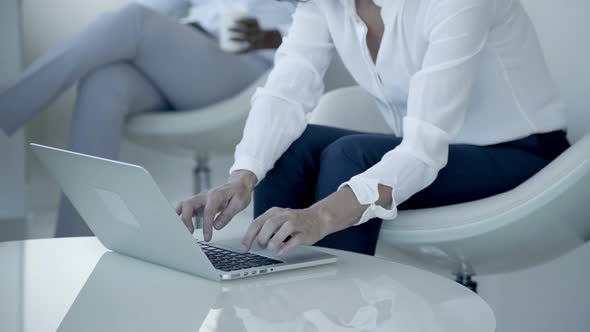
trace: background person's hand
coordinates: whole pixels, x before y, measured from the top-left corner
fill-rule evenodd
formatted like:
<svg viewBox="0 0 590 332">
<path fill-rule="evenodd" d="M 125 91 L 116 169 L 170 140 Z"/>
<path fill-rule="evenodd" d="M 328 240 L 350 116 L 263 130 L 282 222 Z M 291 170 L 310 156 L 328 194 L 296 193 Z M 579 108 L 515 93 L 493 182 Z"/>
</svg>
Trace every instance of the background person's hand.
<svg viewBox="0 0 590 332">
<path fill-rule="evenodd" d="M 235 26 L 229 29 L 236 35 L 230 40 L 243 43 L 247 45 L 237 53 L 242 54 L 257 50 L 268 49 L 277 49 L 280 45 L 282 41 L 281 33 L 277 30 L 263 30 L 256 18 L 248 18 L 237 21 Z"/>
<path fill-rule="evenodd" d="M 185 225 L 192 234 L 195 230 L 192 218 L 203 215 L 203 235 L 205 241 L 210 241 L 212 237 L 213 227 L 218 230 L 224 228 L 236 214 L 245 209 L 249 204 L 251 200 L 252 192 L 257 181 L 256 176 L 251 171 L 237 171 L 232 173 L 226 184 L 203 193 L 198 194 L 187 200 L 182 202 L 177 206 L 176 211 Z"/>
</svg>

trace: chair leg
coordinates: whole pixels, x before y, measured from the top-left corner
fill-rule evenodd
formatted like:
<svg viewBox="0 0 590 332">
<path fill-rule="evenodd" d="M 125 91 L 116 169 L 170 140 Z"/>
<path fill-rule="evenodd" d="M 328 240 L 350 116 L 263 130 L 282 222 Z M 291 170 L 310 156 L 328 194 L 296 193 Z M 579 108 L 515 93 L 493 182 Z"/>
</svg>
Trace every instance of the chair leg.
<svg viewBox="0 0 590 332">
<path fill-rule="evenodd" d="M 196 159 L 196 165 L 193 172 L 194 176 L 194 187 L 193 189 L 195 194 L 197 194 L 210 189 L 211 185 L 211 174 L 209 166 L 209 157 L 199 156 Z"/>
<path fill-rule="evenodd" d="M 477 293 L 477 289 L 478 285 L 477 282 L 472 279 L 474 275 L 468 274 L 457 274 L 456 277 L 455 281 L 458 283 L 471 290 L 475 293 Z"/>
<path fill-rule="evenodd" d="M 193 190 L 195 194 L 197 194 L 209 190 L 211 187 L 211 172 L 209 166 L 209 160 L 208 156 L 204 156 L 198 155 L 196 158 L 196 165 L 193 171 Z M 197 217 L 195 223 L 195 227 L 198 229 L 202 228 L 203 224 L 203 221 L 201 217 Z"/>
</svg>

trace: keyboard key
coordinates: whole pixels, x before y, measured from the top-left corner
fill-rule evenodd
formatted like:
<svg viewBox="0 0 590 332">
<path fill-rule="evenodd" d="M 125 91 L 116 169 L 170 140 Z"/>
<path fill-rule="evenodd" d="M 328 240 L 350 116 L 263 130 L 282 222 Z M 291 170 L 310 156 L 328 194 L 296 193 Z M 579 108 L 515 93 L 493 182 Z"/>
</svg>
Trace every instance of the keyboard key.
<svg viewBox="0 0 590 332">
<path fill-rule="evenodd" d="M 240 253 L 227 250 L 211 246 L 201 242 L 199 244 L 204 252 L 215 268 L 226 272 L 263 266 L 283 263 L 280 261 L 250 253 Z"/>
</svg>

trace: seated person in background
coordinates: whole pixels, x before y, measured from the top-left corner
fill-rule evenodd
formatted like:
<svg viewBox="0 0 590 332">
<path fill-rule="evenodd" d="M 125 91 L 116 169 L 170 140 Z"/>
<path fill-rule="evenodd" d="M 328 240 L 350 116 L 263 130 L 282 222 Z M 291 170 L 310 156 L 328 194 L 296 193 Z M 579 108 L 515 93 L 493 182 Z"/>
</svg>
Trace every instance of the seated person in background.
<svg viewBox="0 0 590 332">
<path fill-rule="evenodd" d="M 222 229 L 236 213 L 246 207 L 256 186 L 254 207 L 256 220 L 252 223 L 244 239 L 244 246 L 249 249 L 253 242 L 282 254 L 299 245 L 317 245 L 373 255 L 382 220 L 395 219 L 398 209 L 426 208 L 461 203 L 495 195 L 513 189 L 543 168 L 567 148 L 565 107 L 550 76 L 532 23 L 518 0 L 310 0 L 299 4 L 289 34 L 277 52 L 274 68 L 265 87 L 257 92 L 227 183 L 206 193 L 198 194 L 176 208 L 186 226 L 193 232 L 192 216 L 204 215 L 204 239 L 211 240 L 213 229 Z M 374 97 L 384 117 L 396 135 L 377 135 L 306 124 L 305 115 L 314 109 L 322 93 L 324 75 L 335 48 L 357 83 Z"/>
<path fill-rule="evenodd" d="M 117 156 L 125 118 L 129 113 L 162 110 L 190 110 L 221 101 L 238 93 L 256 80 L 272 66 L 273 51 L 264 51 L 278 48 L 282 40 L 282 34 L 289 26 L 294 6 L 289 3 L 261 0 L 193 0 L 141 0 L 114 13 L 104 15 L 61 46 L 49 52 L 36 61 L 12 83 L 0 89 L 0 128 L 8 134 L 14 133 L 76 81 L 80 81 L 77 100 L 70 129 L 69 148 L 73 151 L 113 159 Z M 216 38 L 219 31 L 219 20 L 223 11 L 234 6 L 247 10 L 251 17 L 235 24 L 236 39 L 244 41 L 244 47 L 236 55 L 219 50 Z M 61 199 L 56 237 L 93 235 L 66 198 Z M 186 13 L 190 6 L 190 15 L 182 20 L 189 25 L 179 24 L 180 13 Z"/>
</svg>

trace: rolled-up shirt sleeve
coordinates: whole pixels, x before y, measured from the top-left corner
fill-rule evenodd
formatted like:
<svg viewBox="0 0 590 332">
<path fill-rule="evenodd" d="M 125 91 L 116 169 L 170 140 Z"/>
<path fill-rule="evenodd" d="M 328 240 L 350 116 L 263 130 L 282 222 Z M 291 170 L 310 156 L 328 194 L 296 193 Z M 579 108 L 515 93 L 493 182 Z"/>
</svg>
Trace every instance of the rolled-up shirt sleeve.
<svg viewBox="0 0 590 332">
<path fill-rule="evenodd" d="M 428 44 L 427 50 L 420 70 L 411 77 L 407 113 L 403 120 L 403 139 L 398 147 L 384 155 L 381 161 L 363 173 L 356 176 L 342 186 L 350 186 L 360 203 L 369 205 L 356 225 L 361 224 L 373 218 L 392 219 L 397 216 L 397 206 L 434 182 L 440 170 L 446 166 L 450 143 L 462 127 L 475 79 L 480 63 L 481 54 L 485 47 L 492 22 L 495 1 L 483 0 L 444 0 L 433 2 L 424 30 L 424 37 Z M 392 206 L 383 208 L 376 205 L 379 184 L 391 187 L 393 192 Z"/>
<path fill-rule="evenodd" d="M 307 125 L 305 114 L 311 112 L 315 107 L 324 90 L 323 77 L 332 59 L 333 45 L 324 16 L 313 1 L 299 5 L 293 17 L 292 26 L 275 56 L 275 65 L 264 87 L 258 89 L 252 100 L 252 107 L 245 126 L 242 139 L 235 150 L 235 161 L 229 172 L 240 170 L 249 170 L 256 174 L 258 181 L 262 180 L 274 164 L 295 140 L 300 137 Z"/>
</svg>

